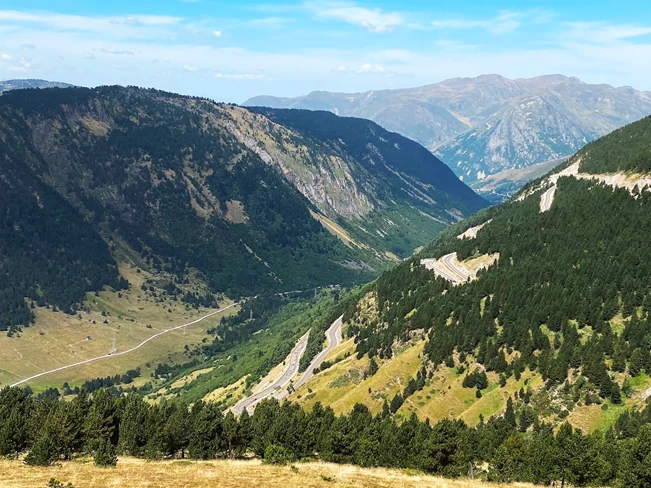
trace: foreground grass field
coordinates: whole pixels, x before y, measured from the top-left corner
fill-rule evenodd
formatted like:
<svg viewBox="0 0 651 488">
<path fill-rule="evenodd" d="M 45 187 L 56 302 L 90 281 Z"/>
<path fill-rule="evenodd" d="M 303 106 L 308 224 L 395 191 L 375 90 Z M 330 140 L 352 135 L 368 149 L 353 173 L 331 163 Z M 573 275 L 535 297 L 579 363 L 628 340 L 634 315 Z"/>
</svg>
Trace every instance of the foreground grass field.
<svg viewBox="0 0 651 488">
<path fill-rule="evenodd" d="M 75 488 L 102 488 L 113 487 L 136 488 L 229 488 L 254 486 L 258 488 L 296 488 L 327 487 L 334 488 L 353 487 L 384 488 L 388 487 L 463 488 L 494 488 L 510 486 L 526 487 L 533 485 L 521 484 L 509 485 L 491 484 L 470 480 L 451 480 L 402 471 L 377 468 L 361 468 L 352 466 L 323 463 L 300 463 L 286 467 L 264 465 L 259 461 L 210 461 L 206 462 L 174 461 L 149 462 L 137 459 L 121 458 L 116 468 L 97 468 L 91 463 L 69 462 L 47 468 L 28 467 L 17 461 L 0 460 L 0 485 L 4 488 L 46 488 L 50 479 L 54 478 L 63 483 L 72 483 Z"/>
</svg>

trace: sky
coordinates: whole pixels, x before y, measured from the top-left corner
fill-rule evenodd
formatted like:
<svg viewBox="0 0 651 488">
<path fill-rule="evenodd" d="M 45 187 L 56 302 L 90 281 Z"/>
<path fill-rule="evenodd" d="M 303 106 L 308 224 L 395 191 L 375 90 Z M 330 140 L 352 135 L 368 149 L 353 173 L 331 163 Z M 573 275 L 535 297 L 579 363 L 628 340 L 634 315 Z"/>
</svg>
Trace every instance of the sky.
<svg viewBox="0 0 651 488">
<path fill-rule="evenodd" d="M 254 95 L 299 96 L 315 90 L 350 92 L 426 85 L 450 78 L 495 73 L 511 78 L 560 73 L 591 83 L 602 83 L 651 90 L 651 7 L 647 1 L 566 0 L 562 1 L 492 1 L 488 0 L 354 1 L 307 0 L 300 1 L 228 0 L 47 0 L 0 0 L 0 79 L 39 78 L 87 86 L 115 84 L 145 86 L 239 104 Z"/>
</svg>

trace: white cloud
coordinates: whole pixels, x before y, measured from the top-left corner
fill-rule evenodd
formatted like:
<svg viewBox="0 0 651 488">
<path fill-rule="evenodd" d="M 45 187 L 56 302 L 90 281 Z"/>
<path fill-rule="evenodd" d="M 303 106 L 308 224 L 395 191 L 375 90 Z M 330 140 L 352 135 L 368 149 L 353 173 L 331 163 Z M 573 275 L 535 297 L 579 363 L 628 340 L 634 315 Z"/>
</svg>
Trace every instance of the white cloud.
<svg viewBox="0 0 651 488">
<path fill-rule="evenodd" d="M 384 67 L 380 64 L 364 63 L 357 71 L 357 73 L 365 74 L 370 73 L 384 73 L 385 71 Z"/>
<path fill-rule="evenodd" d="M 46 26 L 56 30 L 69 31 L 91 32 L 95 34 L 110 34 L 117 37 L 129 37 L 140 38 L 160 34 L 159 28 L 179 25 L 183 19 L 179 17 L 168 16 L 148 15 L 113 17 L 97 17 L 61 14 L 48 12 L 38 13 L 31 13 L 12 10 L 0 10 L 0 22 L 9 23 L 31 24 L 41 26 Z"/>
<path fill-rule="evenodd" d="M 220 30 L 213 30 L 212 33 L 213 36 L 218 38 L 222 36 L 222 31 Z"/>
<path fill-rule="evenodd" d="M 532 20 L 535 22 L 539 22 L 543 21 L 549 17 L 549 13 L 538 11 L 519 12 L 513 11 L 500 11 L 497 16 L 487 19 L 477 19 L 455 18 L 438 20 L 432 21 L 432 26 L 438 29 L 464 29 L 483 28 L 495 36 L 510 33 L 520 28 L 526 19 Z"/>
<path fill-rule="evenodd" d="M 370 32 L 379 33 L 391 31 L 405 22 L 402 15 L 395 12 L 385 12 L 378 8 L 371 9 L 359 6 L 353 3 L 344 2 L 321 1 L 318 0 L 305 2 L 305 6 L 316 14 L 318 17 L 339 20 L 351 24 L 363 27 Z"/>
<path fill-rule="evenodd" d="M 84 53 L 84 58 L 89 59 L 93 59 L 96 57 L 91 53 Z"/>
<path fill-rule="evenodd" d="M 14 58 L 13 57 L 7 54 L 3 53 L 4 54 L 0 54 L 0 59 L 3 61 L 10 61 Z"/>
<path fill-rule="evenodd" d="M 30 59 L 26 58 L 21 58 L 17 63 L 10 67 L 10 71 L 19 72 L 24 72 L 30 70 L 32 66 L 32 62 Z"/>
<path fill-rule="evenodd" d="M 219 79 L 242 80 L 242 81 L 247 80 L 260 80 L 265 78 L 265 76 L 260 74 L 229 74 L 215 73 L 215 77 Z"/>
<path fill-rule="evenodd" d="M 184 64 L 184 69 L 191 72 L 195 72 L 199 70 L 198 69 L 196 66 L 186 64 L 185 66 Z"/>
</svg>

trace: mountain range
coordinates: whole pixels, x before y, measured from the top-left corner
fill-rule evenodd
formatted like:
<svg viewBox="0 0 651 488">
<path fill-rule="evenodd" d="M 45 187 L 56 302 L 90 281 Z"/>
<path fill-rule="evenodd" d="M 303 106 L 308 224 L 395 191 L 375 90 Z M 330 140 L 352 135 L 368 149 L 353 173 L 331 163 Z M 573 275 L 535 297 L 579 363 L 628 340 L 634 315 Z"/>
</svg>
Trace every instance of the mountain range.
<svg viewBox="0 0 651 488">
<path fill-rule="evenodd" d="M 6 91 L 19 89 L 38 88 L 66 88 L 73 87 L 73 85 L 60 82 L 37 79 L 14 79 L 8 80 L 0 81 L 0 93 Z"/>
<path fill-rule="evenodd" d="M 131 256 L 148 269 L 169 272 L 180 285 L 191 275 L 200 276 L 210 291 L 234 297 L 256 293 L 301 289 L 322 285 L 365 281 L 426 243 L 441 230 L 487 204 L 426 149 L 367 120 L 339 118 L 331 114 L 302 111 L 253 111 L 207 100 L 136 88 L 103 87 L 7 91 L 0 96 L 0 214 L 4 216 L 0 233 L 0 322 L 5 329 L 30 322 L 32 316 L 24 297 L 39 305 L 52 305 L 70 313 L 75 310 L 86 292 L 109 286 L 117 290 L 127 285 L 117 270 L 116 255 Z"/>
<path fill-rule="evenodd" d="M 569 156 L 590 141 L 651 113 L 651 93 L 636 90 L 630 87 L 614 87 L 603 84 L 587 84 L 576 78 L 559 75 L 542 76 L 528 79 L 510 79 L 497 75 L 484 75 L 474 78 L 456 78 L 416 88 L 348 93 L 315 92 L 296 98 L 261 96 L 247 100 L 243 105 L 332 111 L 337 115 L 368 118 L 389 130 L 397 132 L 422 144 L 448 164 L 463 181 L 483 192 L 480 180 L 505 170 L 522 169 L 532 165 Z"/>
</svg>

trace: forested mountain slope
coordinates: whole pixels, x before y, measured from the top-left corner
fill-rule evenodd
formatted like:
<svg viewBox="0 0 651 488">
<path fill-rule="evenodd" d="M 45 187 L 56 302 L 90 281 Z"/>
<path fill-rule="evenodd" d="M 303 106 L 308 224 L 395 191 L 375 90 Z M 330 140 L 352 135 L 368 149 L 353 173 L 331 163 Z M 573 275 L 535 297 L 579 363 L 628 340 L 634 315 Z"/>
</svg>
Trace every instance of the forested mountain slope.
<svg viewBox="0 0 651 488">
<path fill-rule="evenodd" d="M 475 78 L 456 78 L 416 88 L 372 91 L 355 94 L 318 92 L 295 98 L 256 97 L 246 101 L 244 105 L 261 105 L 280 108 L 300 108 L 314 110 L 328 110 L 339 115 L 369 118 L 388 129 L 403 134 L 430 149 L 455 171 L 465 182 L 471 184 L 493 174 L 510 169 L 522 169 L 535 164 L 571 155 L 587 143 L 617 128 L 651 114 L 651 94 L 628 87 L 614 87 L 603 84 L 587 84 L 576 78 L 559 75 L 540 76 L 528 79 L 508 79 L 498 75 L 483 75 Z"/>
<path fill-rule="evenodd" d="M 2 183 L 9 191 L 3 192 L 3 292 L 4 328 L 25 322 L 25 295 L 71 312 L 74 303 L 84 299 L 83 291 L 121 284 L 106 242 L 119 237 L 154 269 L 170 271 L 182 282 L 192 268 L 198 270 L 213 290 L 234 296 L 272 290 L 286 290 L 340 281 L 363 280 L 371 274 L 351 267 L 360 257 L 328 233 L 310 214 L 310 203 L 280 175 L 213 120 L 229 116 L 218 104 L 150 91 L 116 88 L 27 90 L 11 91 L 0 97 L 2 152 Z"/>
<path fill-rule="evenodd" d="M 411 141 L 392 135 L 374 125 L 377 136 L 364 135 L 364 146 L 352 152 L 329 141 L 324 142 L 246 109 L 152 90 L 117 87 L 11 90 L 0 96 L 0 151 L 2 220 L 0 311 L 3 329 L 30 321 L 29 303 L 53 305 L 71 313 L 87 292 L 108 286 L 118 289 L 127 285 L 118 274 L 114 257 L 116 245 L 140 256 L 151 270 L 164 270 L 183 282 L 193 272 L 207 283 L 212 291 L 234 296 L 368 280 L 393 261 L 385 253 L 407 256 L 448 224 L 486 204 L 453 176 L 442 163 Z M 372 155 L 396 175 L 377 177 L 361 163 Z M 416 167 L 401 161 L 414 158 L 414 154 L 427 155 Z M 396 137 L 407 146 L 403 155 L 393 146 Z M 334 117 L 327 122 L 332 127 L 350 122 Z M 391 178 L 405 180 L 403 187 L 386 183 Z M 419 224 L 414 236 L 405 234 L 409 226 Z M 390 150 L 381 146 L 381 138 L 393 141 Z M 346 139 L 351 147 L 356 143 L 354 135 Z M 343 234 L 345 244 L 331 233 Z"/>
<path fill-rule="evenodd" d="M 365 119 L 340 117 L 324 111 L 280 110 L 253 107 L 252 111 L 259 113 L 292 133 L 288 138 L 295 146 L 308 149 L 302 160 L 289 161 L 283 155 L 272 159 L 288 179 L 328 217 L 336 221 L 358 242 L 369 245 L 376 250 L 388 251 L 402 258 L 410 256 L 415 248 L 429 242 L 428 237 L 437 233 L 450 223 L 487 205 L 485 201 L 458 179 L 450 169 L 422 146 L 398 134 L 386 131 L 376 124 Z M 314 159 L 314 154 L 327 156 Z M 286 148 L 281 153 L 290 153 Z"/>
<path fill-rule="evenodd" d="M 307 403 L 346 396 L 380 410 L 384 397 L 398 413 L 441 418 L 455 415 L 473 423 L 491 414 L 501 415 L 509 402 L 523 431 L 535 421 L 568 419 L 585 430 L 607 429 L 624 410 L 644 404 L 651 362 L 647 338 L 651 317 L 651 210 L 649 155 L 651 118 L 645 118 L 586 146 L 551 174 L 528 185 L 519 196 L 502 205 L 482 211 L 462 223 L 446 230 L 418 256 L 407 260 L 369 286 L 364 297 L 350 306 L 344 317 L 357 354 L 336 364 L 329 382 L 314 383 L 295 395 Z M 373 370 L 386 371 L 384 379 L 367 379 L 369 356 L 377 363 Z M 407 349 L 422 347 L 422 360 L 404 356 Z M 404 365 L 391 375 L 392 362 Z M 496 263 L 481 271 L 481 267 L 495 259 Z M 470 271 L 479 269 L 476 280 Z"/>
</svg>

